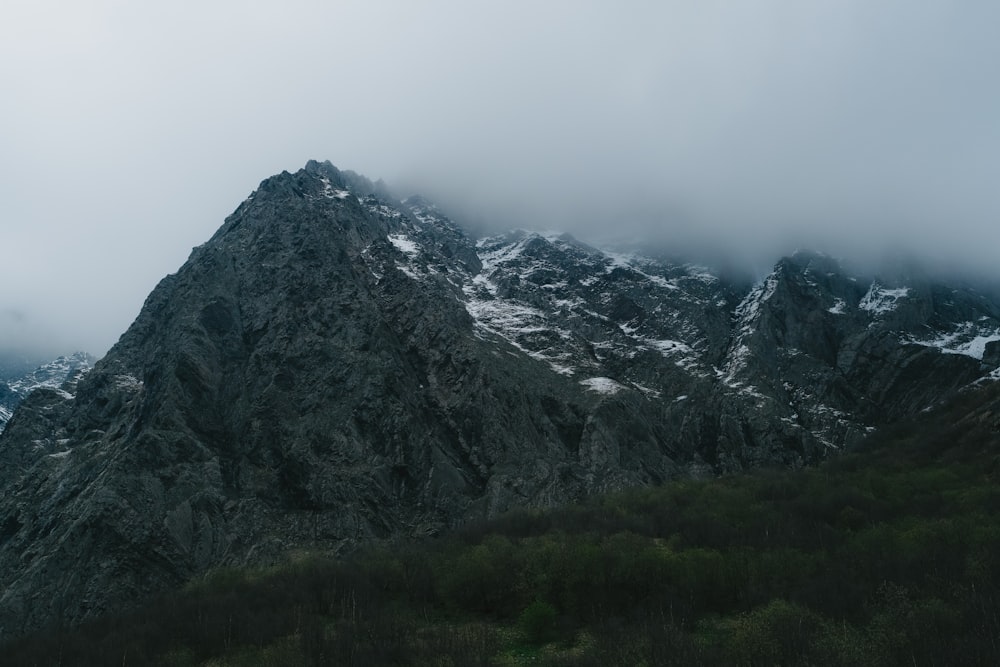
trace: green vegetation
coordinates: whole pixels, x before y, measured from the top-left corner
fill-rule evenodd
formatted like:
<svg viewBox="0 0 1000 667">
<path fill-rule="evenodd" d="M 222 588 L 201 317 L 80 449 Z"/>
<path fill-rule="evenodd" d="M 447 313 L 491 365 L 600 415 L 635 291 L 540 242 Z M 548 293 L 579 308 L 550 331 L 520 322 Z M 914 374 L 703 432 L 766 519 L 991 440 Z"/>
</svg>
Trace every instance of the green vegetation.
<svg viewBox="0 0 1000 667">
<path fill-rule="evenodd" d="M 875 444 L 814 469 L 764 472 L 709 481 L 684 481 L 611 495 L 552 511 L 518 511 L 433 541 L 375 547 L 340 561 L 310 558 L 265 571 L 222 570 L 131 614 L 98 620 L 78 629 L 19 640 L 0 648 L 4 665 L 134 664 L 239 666 L 276 665 L 554 665 L 1000 665 L 1000 440 L 990 392 L 967 398 L 943 412 L 885 434 Z"/>
</svg>

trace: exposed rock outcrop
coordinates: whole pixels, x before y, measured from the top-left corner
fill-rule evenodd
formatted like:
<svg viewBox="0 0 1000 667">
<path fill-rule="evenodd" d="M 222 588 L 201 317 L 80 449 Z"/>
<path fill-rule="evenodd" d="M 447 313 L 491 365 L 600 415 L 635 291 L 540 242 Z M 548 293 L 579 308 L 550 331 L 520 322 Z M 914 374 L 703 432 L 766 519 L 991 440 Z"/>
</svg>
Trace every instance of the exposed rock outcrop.
<svg viewBox="0 0 1000 667">
<path fill-rule="evenodd" d="M 425 199 L 394 200 L 384 185 L 311 161 L 303 171 L 268 178 L 184 264 L 152 291 L 133 325 L 74 391 L 42 390 L 25 399 L 0 440 L 0 635 L 12 635 L 53 622 L 75 622 L 180 583 L 212 566 L 275 561 L 294 548 L 340 549 L 376 537 L 423 535 L 516 505 L 562 503 L 592 492 L 764 465 L 802 465 L 857 441 L 871 428 L 923 409 L 991 371 L 1000 334 L 1000 307 L 980 294 L 931 284 L 884 283 L 851 276 L 828 257 L 803 253 L 780 261 L 766 279 L 752 286 L 683 262 L 596 250 L 571 238 L 519 232 L 475 242 Z"/>
</svg>

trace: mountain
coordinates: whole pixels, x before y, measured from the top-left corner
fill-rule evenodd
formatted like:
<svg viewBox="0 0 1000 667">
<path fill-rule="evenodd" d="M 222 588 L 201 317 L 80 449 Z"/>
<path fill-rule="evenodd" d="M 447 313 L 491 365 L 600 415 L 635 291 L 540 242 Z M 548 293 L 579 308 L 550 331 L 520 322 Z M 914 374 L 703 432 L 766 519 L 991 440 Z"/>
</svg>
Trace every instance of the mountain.
<svg viewBox="0 0 1000 667">
<path fill-rule="evenodd" d="M 277 562 L 296 549 L 342 551 L 375 539 L 427 535 L 514 507 L 569 502 L 591 493 L 765 466 L 802 466 L 857 443 L 880 426 L 922 411 L 974 383 L 1000 378 L 1000 298 L 981 288 L 936 279 L 904 266 L 879 276 L 855 275 L 824 254 L 800 253 L 782 259 L 756 283 L 669 257 L 594 248 L 565 235 L 517 232 L 476 241 L 424 198 L 396 201 L 384 186 L 324 163 L 310 162 L 303 170 L 266 179 L 180 269 L 159 283 L 119 342 L 77 383 L 75 394 L 40 389 L 23 401 L 0 440 L 0 637 L 55 623 L 70 623 L 127 605 L 219 565 Z"/>
<path fill-rule="evenodd" d="M 596 496 L 564 507 L 515 510 L 486 521 L 474 521 L 440 538 L 363 546 L 345 558 L 300 557 L 272 568 L 222 568 L 148 603 L 63 630 L 0 643 L 5 667 L 46 665 L 161 664 L 192 667 L 210 664 L 277 665 L 524 665 L 601 666 L 670 665 L 999 665 L 1000 619 L 995 612 L 1000 590 L 1000 489 L 996 486 L 1000 470 L 1000 384 L 992 383 L 877 433 L 851 452 L 802 469 L 757 471 L 702 480 L 684 480 Z"/>
<path fill-rule="evenodd" d="M 0 367 L 0 434 L 4 430 L 17 405 L 29 394 L 36 389 L 45 388 L 69 394 L 79 376 L 88 371 L 97 360 L 90 355 L 80 351 L 67 356 L 62 356 L 38 366 L 29 372 L 23 367 L 23 363 L 11 362 Z M 68 382 L 69 386 L 63 387 Z"/>
</svg>

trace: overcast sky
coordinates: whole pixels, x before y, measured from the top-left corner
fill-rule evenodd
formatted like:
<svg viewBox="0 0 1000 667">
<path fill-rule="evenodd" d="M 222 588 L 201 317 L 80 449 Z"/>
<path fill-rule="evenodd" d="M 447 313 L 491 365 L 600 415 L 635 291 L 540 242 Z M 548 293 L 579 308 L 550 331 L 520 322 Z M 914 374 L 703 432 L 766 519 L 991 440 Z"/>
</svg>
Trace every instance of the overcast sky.
<svg viewBox="0 0 1000 667">
<path fill-rule="evenodd" d="M 613 228 L 669 242 L 699 236 L 759 257 L 795 246 L 821 246 L 837 252 L 869 252 L 897 239 L 919 254 L 990 268 L 1000 252 L 1000 38 L 1000 4 L 994 1 L 870 0 L 583 1 L 227 1 L 3 0 L 0 17 L 0 349 L 32 344 L 58 351 L 80 347 L 101 355 L 127 327 L 158 280 L 176 269 L 262 179 L 316 157 L 407 189 L 422 189 L 480 224 L 572 229 L 585 237 Z"/>
</svg>

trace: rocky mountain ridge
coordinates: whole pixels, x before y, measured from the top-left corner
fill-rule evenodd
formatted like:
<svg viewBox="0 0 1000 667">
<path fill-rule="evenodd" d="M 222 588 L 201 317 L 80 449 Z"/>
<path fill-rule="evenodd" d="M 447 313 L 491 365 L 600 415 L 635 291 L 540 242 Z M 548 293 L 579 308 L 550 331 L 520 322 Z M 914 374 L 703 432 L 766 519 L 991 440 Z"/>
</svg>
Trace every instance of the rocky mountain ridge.
<svg viewBox="0 0 1000 667">
<path fill-rule="evenodd" d="M 0 379 L 0 433 L 2 433 L 14 411 L 23 399 L 34 390 L 42 388 L 65 392 L 67 396 L 81 375 L 90 369 L 97 360 L 85 352 L 77 352 L 69 355 L 60 356 L 55 359 L 40 365 L 29 372 L 24 373 L 16 372 L 11 376 Z M 65 383 L 69 383 L 69 387 L 63 388 Z"/>
<path fill-rule="evenodd" d="M 565 235 L 517 232 L 476 241 L 424 198 L 396 201 L 384 186 L 324 163 L 310 162 L 303 170 L 267 178 L 181 268 L 154 288 L 133 325 L 70 393 L 36 390 L 21 404 L 0 440 L 0 635 L 13 635 L 54 622 L 75 622 L 178 584 L 218 565 L 273 562 L 298 549 L 339 550 L 370 539 L 425 535 L 512 507 L 570 501 L 588 493 L 768 465 L 801 466 L 857 442 L 878 426 L 923 410 L 964 387 L 1000 377 L 1000 300 L 975 289 L 908 275 L 872 278 L 851 275 L 830 257 L 805 252 L 781 260 L 754 284 L 696 265 L 654 256 L 596 249 Z"/>
</svg>

